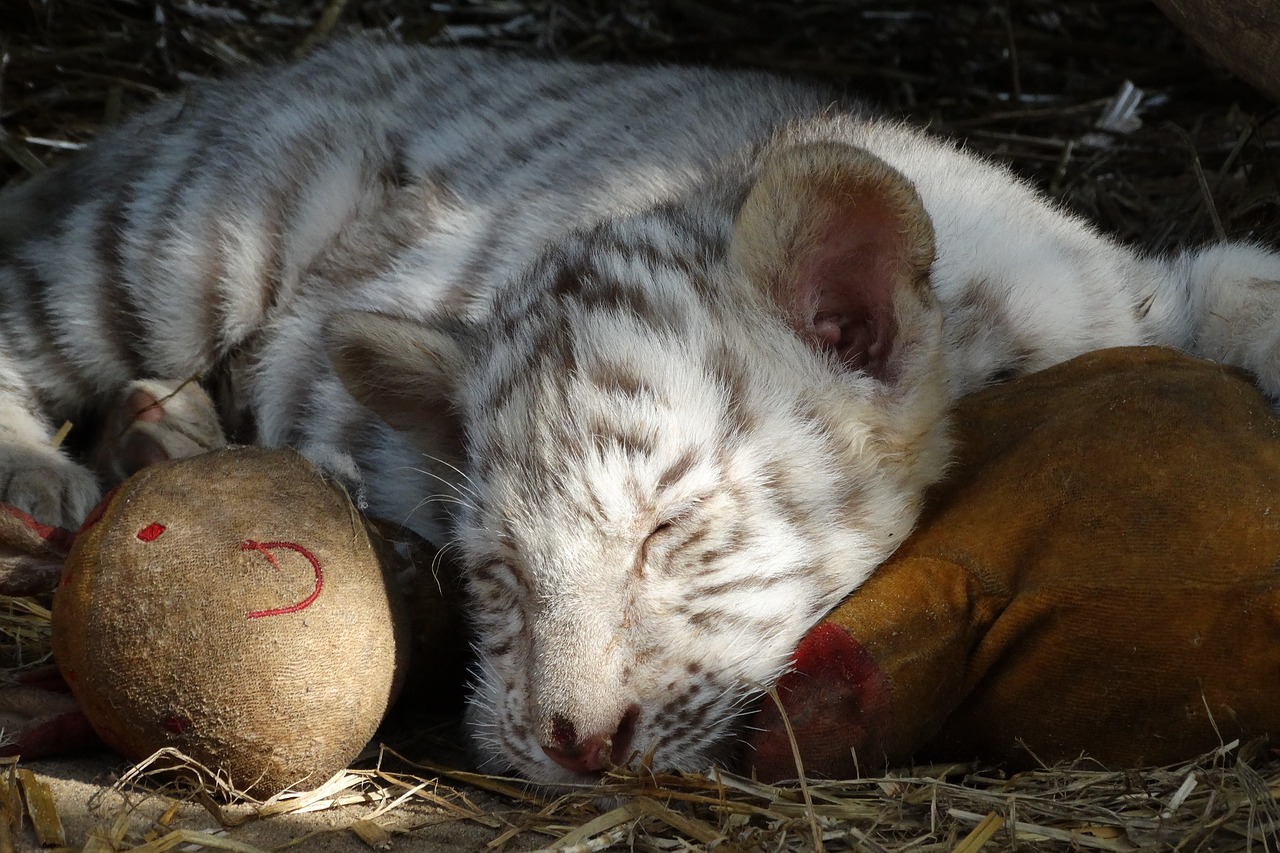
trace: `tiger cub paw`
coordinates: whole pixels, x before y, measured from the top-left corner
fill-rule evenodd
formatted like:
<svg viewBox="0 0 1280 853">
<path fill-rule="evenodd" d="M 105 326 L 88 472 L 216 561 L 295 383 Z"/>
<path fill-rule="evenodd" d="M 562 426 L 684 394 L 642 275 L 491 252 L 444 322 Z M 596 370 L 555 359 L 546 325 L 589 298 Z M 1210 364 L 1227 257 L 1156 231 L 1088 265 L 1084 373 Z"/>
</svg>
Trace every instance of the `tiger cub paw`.
<svg viewBox="0 0 1280 853">
<path fill-rule="evenodd" d="M 50 445 L 0 444 L 0 502 L 9 504 L 27 513 L 38 522 L 74 530 L 78 527 L 101 496 L 101 489 L 94 473 L 73 461 L 57 448 Z"/>
<path fill-rule="evenodd" d="M 196 382 L 182 380 L 137 380 L 125 387 L 104 422 L 98 442 L 92 454 L 93 464 L 107 483 L 116 484 L 146 466 L 169 459 L 181 458 L 224 447 L 227 443 L 212 400 Z"/>
</svg>

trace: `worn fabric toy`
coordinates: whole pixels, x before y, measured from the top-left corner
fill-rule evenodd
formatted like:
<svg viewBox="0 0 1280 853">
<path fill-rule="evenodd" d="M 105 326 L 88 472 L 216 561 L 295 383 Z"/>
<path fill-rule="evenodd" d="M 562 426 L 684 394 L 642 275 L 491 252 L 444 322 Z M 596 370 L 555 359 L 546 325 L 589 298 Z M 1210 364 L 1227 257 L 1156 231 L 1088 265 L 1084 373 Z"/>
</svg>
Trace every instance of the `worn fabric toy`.
<svg viewBox="0 0 1280 853">
<path fill-rule="evenodd" d="M 1255 0 L 1155 0 L 1156 5 L 1197 43 L 1226 67 L 1274 99 L 1280 99 L 1280 50 L 1276 47 L 1280 35 L 1280 8 L 1274 3 Z"/>
<path fill-rule="evenodd" d="M 294 451 L 242 448 L 156 464 L 130 478 L 102 502 L 76 537 L 56 593 L 53 614 L 53 653 L 82 710 L 104 741 L 134 761 L 168 745 L 222 773 L 238 788 L 264 797 L 289 787 L 314 787 L 354 759 L 374 733 L 399 688 L 408 648 L 408 625 L 363 521 L 341 490 L 323 480 L 315 468 Z"/>
<path fill-rule="evenodd" d="M 985 390 L 964 400 L 957 414 L 958 457 L 948 479 L 934 490 L 918 530 L 896 555 L 806 638 L 796 653 L 796 669 L 777 685 L 808 772 L 839 777 L 916 759 L 980 759 L 1020 765 L 1090 756 L 1117 767 L 1187 759 L 1233 738 L 1280 731 L 1280 421 L 1245 375 L 1163 349 L 1124 349 L 1093 353 L 1046 371 Z M 766 699 L 746 762 L 765 777 L 793 777 L 797 766 L 776 707 Z"/>
</svg>

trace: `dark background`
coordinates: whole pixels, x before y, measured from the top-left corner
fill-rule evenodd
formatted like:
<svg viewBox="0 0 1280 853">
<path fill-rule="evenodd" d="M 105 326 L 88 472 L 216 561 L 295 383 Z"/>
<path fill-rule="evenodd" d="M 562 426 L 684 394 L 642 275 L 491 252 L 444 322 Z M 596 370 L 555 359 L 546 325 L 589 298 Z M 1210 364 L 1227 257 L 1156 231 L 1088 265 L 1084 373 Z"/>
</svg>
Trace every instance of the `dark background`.
<svg viewBox="0 0 1280 853">
<path fill-rule="evenodd" d="M 1017 170 L 1111 232 L 1159 249 L 1224 235 L 1268 241 L 1279 237 L 1276 105 L 1216 65 L 1146 0 L 1032 0 L 937 2 L 930 0 L 847 0 L 840 2 L 697 0 L 405 2 L 394 0 L 139 2 L 132 0 L 0 0 L 0 181 L 10 181 L 67 153 L 59 144 L 87 142 L 103 123 L 198 76 L 226 74 L 245 64 L 296 56 L 320 41 L 359 27 L 392 31 L 409 41 L 472 45 L 593 60 L 654 61 L 757 67 L 824 78 L 847 86 L 890 114 L 909 116 L 1012 163 Z M 1136 130 L 1121 133 L 1095 129 L 1096 122 L 1127 80 L 1143 91 Z"/>
</svg>

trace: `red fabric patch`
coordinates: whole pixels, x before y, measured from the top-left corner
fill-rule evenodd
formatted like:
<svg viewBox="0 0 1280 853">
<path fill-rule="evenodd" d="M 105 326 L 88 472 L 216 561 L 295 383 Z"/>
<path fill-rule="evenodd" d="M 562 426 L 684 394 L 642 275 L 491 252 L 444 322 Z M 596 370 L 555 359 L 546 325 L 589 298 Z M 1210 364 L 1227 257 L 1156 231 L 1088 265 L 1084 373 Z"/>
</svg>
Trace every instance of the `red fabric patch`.
<svg viewBox="0 0 1280 853">
<path fill-rule="evenodd" d="M 180 735 L 184 734 L 194 726 L 193 722 L 189 717 L 174 714 L 167 718 L 163 724 L 164 728 L 172 733 Z"/>
<path fill-rule="evenodd" d="M 101 520 L 108 506 L 114 499 L 119 489 L 118 485 L 107 493 L 90 512 L 80 527 L 79 533 L 83 533 L 92 526 Z"/>
<path fill-rule="evenodd" d="M 0 503 L 0 509 L 15 518 L 44 541 L 58 551 L 65 555 L 71 548 L 75 534 L 63 528 L 43 524 L 35 520 L 32 516 L 12 505 Z"/>
<path fill-rule="evenodd" d="M 68 670 L 65 675 L 56 664 L 52 664 L 20 672 L 16 677 L 16 681 L 21 685 L 39 688 L 53 692 L 65 693 L 69 692 L 68 683 L 75 674 Z"/>
<path fill-rule="evenodd" d="M 163 525 L 159 523 L 152 523 L 141 529 L 136 535 L 138 539 L 144 542 L 152 542 L 156 540 L 168 529 Z"/>
<path fill-rule="evenodd" d="M 844 629 L 830 622 L 823 622 L 811 630 L 802 641 L 794 654 L 795 668 L 782 681 L 805 674 L 823 677 L 837 677 L 852 683 L 865 683 L 876 678 L 880 673 L 879 668 L 859 643 Z"/>
<path fill-rule="evenodd" d="M 852 777 L 856 771 L 854 751 L 869 768 L 878 760 L 880 737 L 891 729 L 889 682 L 869 652 L 840 626 L 824 621 L 809 632 L 795 652 L 793 669 L 780 678 L 775 688 L 793 732 L 807 774 L 840 778 Z M 772 780 L 796 777 L 796 766 L 791 744 L 779 708 L 768 696 L 748 728 L 751 749 L 744 758 L 762 778 Z"/>
<path fill-rule="evenodd" d="M 0 748 L 0 756 L 20 755 L 27 759 L 37 759 L 63 755 L 81 750 L 98 747 L 101 742 L 88 719 L 81 711 L 72 711 L 37 721 L 19 735 L 18 741 Z"/>
</svg>

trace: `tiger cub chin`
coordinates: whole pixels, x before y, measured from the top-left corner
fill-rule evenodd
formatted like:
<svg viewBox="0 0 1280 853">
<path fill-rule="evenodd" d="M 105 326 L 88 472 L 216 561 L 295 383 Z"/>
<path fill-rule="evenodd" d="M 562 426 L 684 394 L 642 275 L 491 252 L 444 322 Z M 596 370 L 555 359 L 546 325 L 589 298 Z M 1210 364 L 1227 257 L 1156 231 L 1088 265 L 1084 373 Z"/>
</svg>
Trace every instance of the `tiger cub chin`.
<svg viewBox="0 0 1280 853">
<path fill-rule="evenodd" d="M 542 781 L 583 780 L 640 756 L 658 768 L 697 769 L 731 748 L 740 715 L 781 672 L 802 634 L 854 588 L 911 530 L 924 491 L 948 460 L 946 412 L 951 399 L 994 378 L 1032 371 L 1100 346 L 1162 343 L 1249 368 L 1270 395 L 1280 396 L 1280 257 L 1260 247 L 1223 243 L 1169 257 L 1142 257 L 1060 210 L 1002 168 L 915 129 L 872 116 L 832 91 L 752 73 L 554 63 L 357 39 L 291 64 L 203 85 L 142 112 L 63 165 L 0 195 L 0 497 L 52 523 L 75 525 L 101 490 L 93 474 L 49 443 L 53 428 L 72 413 L 114 402 L 137 379 L 222 375 L 264 445 L 295 445 L 345 484 L 369 513 L 399 522 L 444 546 L 465 565 L 479 662 L 468 721 L 484 765 Z"/>
</svg>

